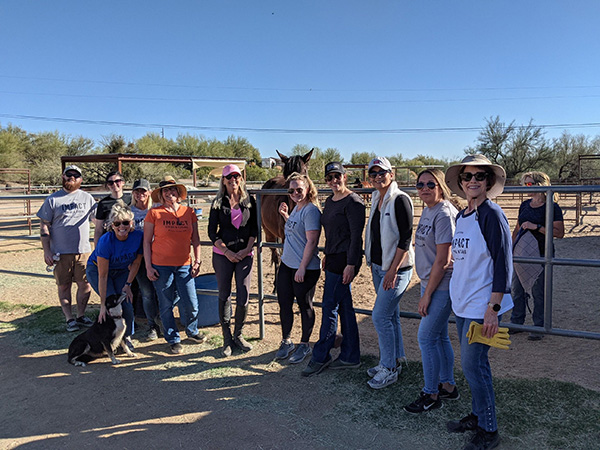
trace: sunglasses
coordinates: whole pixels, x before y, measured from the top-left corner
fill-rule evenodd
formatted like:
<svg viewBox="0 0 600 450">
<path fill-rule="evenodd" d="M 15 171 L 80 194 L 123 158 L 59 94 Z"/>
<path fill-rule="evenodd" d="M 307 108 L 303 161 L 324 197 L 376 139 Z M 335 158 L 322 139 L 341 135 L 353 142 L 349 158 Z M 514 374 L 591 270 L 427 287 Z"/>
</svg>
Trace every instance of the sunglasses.
<svg viewBox="0 0 600 450">
<path fill-rule="evenodd" d="M 118 227 L 122 225 L 127 226 L 129 226 L 131 222 L 132 221 L 126 220 L 122 221 L 114 221 L 112 224 L 113 226 Z"/>
<path fill-rule="evenodd" d="M 437 187 L 438 185 L 432 181 L 428 181 L 427 183 L 421 182 L 416 183 L 416 188 L 417 190 L 421 190 L 425 187 L 426 187 L 431 190 L 435 189 L 436 185 Z"/>
<path fill-rule="evenodd" d="M 289 188 L 287 191 L 289 195 L 293 195 L 294 193 L 299 194 L 299 195 L 303 193 L 304 189 L 302 188 Z"/>
<path fill-rule="evenodd" d="M 333 173 L 325 176 L 325 180 L 326 182 L 330 182 L 334 180 L 339 180 L 342 178 L 342 174 L 338 173 Z"/>
<path fill-rule="evenodd" d="M 65 178 L 76 178 L 76 179 L 81 177 L 81 175 L 79 173 L 75 172 L 68 172 L 64 174 Z"/>
<path fill-rule="evenodd" d="M 485 180 L 488 176 L 489 174 L 486 172 L 478 172 L 474 174 L 469 172 L 465 172 L 465 173 L 460 174 L 460 180 L 464 182 L 470 182 L 474 176 L 475 180 L 480 182 Z"/>
<path fill-rule="evenodd" d="M 526 186 L 530 187 L 535 185 L 537 183 L 531 182 L 526 182 L 522 184 L 525 186 Z"/>
<path fill-rule="evenodd" d="M 232 173 L 227 175 L 224 177 L 228 180 L 231 180 L 233 178 L 238 179 L 241 175 L 238 173 Z"/>
<path fill-rule="evenodd" d="M 124 182 L 124 180 L 122 179 L 117 179 L 115 180 L 110 180 L 105 183 L 109 186 L 111 186 L 115 184 L 120 184 Z"/>
<path fill-rule="evenodd" d="M 382 177 L 391 172 L 390 170 L 383 170 L 381 171 L 370 171 L 368 174 L 370 178 L 375 178 L 379 176 Z"/>
</svg>

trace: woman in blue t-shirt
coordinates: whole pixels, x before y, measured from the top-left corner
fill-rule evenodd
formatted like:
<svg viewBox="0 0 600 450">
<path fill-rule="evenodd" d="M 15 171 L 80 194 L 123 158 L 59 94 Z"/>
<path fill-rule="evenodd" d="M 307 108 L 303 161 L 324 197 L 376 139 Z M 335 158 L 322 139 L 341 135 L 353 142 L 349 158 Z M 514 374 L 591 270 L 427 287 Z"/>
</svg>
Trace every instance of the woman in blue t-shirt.
<svg viewBox="0 0 600 450">
<path fill-rule="evenodd" d="M 127 296 L 127 301 L 122 303 L 123 313 L 126 323 L 125 341 L 129 348 L 133 350 L 133 346 L 130 337 L 133 333 L 134 314 L 133 310 L 131 285 L 139 269 L 143 254 L 143 232 L 134 229 L 134 216 L 131 209 L 120 199 L 112 208 L 107 222 L 110 231 L 102 236 L 88 260 L 86 271 L 88 280 L 95 292 L 99 295 L 101 304 L 98 322 L 102 323 L 105 319 L 107 313 L 105 304 L 107 296 L 123 294 Z"/>
<path fill-rule="evenodd" d="M 525 233 L 529 232 L 537 239 L 540 256 L 545 256 L 545 244 L 546 224 L 545 220 L 546 210 L 546 194 L 542 192 L 531 193 L 531 199 L 523 201 L 519 209 L 518 220 L 512 235 L 514 243 Z M 511 292 L 514 304 L 511 317 L 511 323 L 518 324 L 524 324 L 527 300 L 531 296 L 525 289 L 515 269 L 513 273 Z M 530 290 L 533 298 L 533 311 L 532 318 L 534 325 L 540 327 L 544 327 L 544 270 L 541 271 Z M 556 202 L 559 194 L 554 193 L 553 209 L 552 236 L 558 238 L 564 238 L 564 224 L 562 210 Z M 527 172 L 521 176 L 521 185 L 526 186 L 550 186 L 550 179 L 544 172 Z M 540 340 L 545 335 L 538 333 L 530 333 L 529 340 Z"/>
<path fill-rule="evenodd" d="M 287 179 L 289 197 L 296 204 L 290 213 L 286 202 L 279 205 L 279 212 L 286 222 L 285 227 L 285 238 L 282 259 L 277 279 L 276 286 L 282 331 L 282 342 L 275 358 L 280 360 L 285 359 L 291 354 L 295 347 L 291 339 L 291 332 L 294 318 L 293 307 L 295 298 L 301 312 L 302 334 L 300 344 L 290 359 L 290 363 L 299 363 L 312 352 L 309 342 L 315 322 L 315 315 L 312 301 L 314 296 L 315 286 L 320 275 L 320 261 L 317 248 L 321 227 L 321 213 L 315 203 L 317 199 L 317 191 L 309 176 L 293 173 Z"/>
</svg>

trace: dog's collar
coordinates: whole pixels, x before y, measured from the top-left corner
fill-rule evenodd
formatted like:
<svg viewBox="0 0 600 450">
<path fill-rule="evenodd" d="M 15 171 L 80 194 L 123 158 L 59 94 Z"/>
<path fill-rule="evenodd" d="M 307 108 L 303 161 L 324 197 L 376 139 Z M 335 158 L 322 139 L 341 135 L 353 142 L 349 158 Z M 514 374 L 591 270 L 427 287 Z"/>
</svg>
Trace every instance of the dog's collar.
<svg viewBox="0 0 600 450">
<path fill-rule="evenodd" d="M 122 317 L 121 315 L 117 316 L 110 315 L 111 318 L 116 319 L 121 319 Z"/>
</svg>

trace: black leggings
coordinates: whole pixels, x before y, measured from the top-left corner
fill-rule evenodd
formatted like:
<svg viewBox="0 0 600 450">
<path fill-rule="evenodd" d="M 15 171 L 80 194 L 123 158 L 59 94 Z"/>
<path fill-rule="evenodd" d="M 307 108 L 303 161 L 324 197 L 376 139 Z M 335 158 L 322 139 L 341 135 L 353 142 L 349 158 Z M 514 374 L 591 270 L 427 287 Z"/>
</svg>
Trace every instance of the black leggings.
<svg viewBox="0 0 600 450">
<path fill-rule="evenodd" d="M 316 284 L 320 275 L 320 270 L 306 270 L 303 284 L 294 281 L 294 276 L 297 271 L 281 263 L 279 270 L 277 281 L 277 295 L 280 308 L 280 317 L 283 339 L 289 339 L 291 334 L 294 319 L 293 304 L 296 298 L 301 314 L 302 332 L 301 342 L 308 342 L 313 331 L 315 320 L 315 315 L 313 305 L 313 300 Z"/>
</svg>

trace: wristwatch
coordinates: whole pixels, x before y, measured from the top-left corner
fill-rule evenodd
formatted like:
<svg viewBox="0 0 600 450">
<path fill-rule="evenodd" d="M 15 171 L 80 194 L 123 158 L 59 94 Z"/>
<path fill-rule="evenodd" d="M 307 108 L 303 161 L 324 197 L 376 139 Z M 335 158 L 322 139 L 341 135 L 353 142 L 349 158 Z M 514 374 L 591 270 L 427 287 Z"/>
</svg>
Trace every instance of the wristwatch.
<svg viewBox="0 0 600 450">
<path fill-rule="evenodd" d="M 489 302 L 488 304 L 489 308 L 490 306 L 494 312 L 499 312 L 501 308 L 501 305 L 497 303 L 493 303 Z"/>
<path fill-rule="evenodd" d="M 541 224 L 537 224 L 537 225 L 536 229 L 539 230 L 543 227 L 542 226 Z"/>
</svg>

